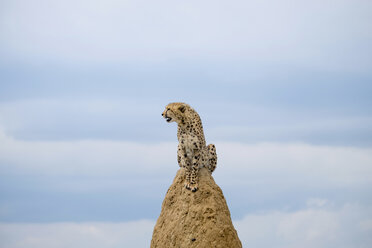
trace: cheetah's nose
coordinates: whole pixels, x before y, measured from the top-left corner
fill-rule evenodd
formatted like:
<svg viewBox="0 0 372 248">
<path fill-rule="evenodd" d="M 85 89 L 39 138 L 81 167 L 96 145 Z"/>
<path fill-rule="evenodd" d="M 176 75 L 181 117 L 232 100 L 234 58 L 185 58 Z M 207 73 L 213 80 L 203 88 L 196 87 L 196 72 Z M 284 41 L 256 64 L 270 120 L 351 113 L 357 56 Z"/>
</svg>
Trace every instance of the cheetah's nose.
<svg viewBox="0 0 372 248">
<path fill-rule="evenodd" d="M 162 113 L 161 115 L 163 116 L 165 114 Z"/>
</svg>

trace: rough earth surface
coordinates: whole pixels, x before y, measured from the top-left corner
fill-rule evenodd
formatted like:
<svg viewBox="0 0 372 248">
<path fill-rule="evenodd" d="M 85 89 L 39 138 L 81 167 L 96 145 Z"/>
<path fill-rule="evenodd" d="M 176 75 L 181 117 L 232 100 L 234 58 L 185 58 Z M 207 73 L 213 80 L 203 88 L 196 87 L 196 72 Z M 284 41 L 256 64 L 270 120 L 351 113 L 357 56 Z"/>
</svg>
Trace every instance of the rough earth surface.
<svg viewBox="0 0 372 248">
<path fill-rule="evenodd" d="M 185 179 L 185 173 L 184 169 L 179 169 L 175 178 L 167 193 L 163 202 L 161 212 L 154 229 L 150 248 L 238 248 L 242 247 L 236 231 L 232 223 L 229 210 L 221 189 L 217 185 L 207 169 L 203 168 L 199 171 L 199 191 L 192 192 L 184 187 Z"/>
</svg>

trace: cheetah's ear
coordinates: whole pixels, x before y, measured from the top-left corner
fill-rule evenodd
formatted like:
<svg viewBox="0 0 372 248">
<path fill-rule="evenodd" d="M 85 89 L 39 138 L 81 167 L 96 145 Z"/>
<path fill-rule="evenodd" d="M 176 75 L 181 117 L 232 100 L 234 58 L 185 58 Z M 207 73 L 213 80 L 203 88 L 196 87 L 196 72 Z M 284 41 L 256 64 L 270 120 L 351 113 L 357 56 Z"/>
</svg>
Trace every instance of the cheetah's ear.
<svg viewBox="0 0 372 248">
<path fill-rule="evenodd" d="M 186 109 L 185 105 L 181 105 L 178 109 L 183 113 L 184 113 Z"/>
</svg>

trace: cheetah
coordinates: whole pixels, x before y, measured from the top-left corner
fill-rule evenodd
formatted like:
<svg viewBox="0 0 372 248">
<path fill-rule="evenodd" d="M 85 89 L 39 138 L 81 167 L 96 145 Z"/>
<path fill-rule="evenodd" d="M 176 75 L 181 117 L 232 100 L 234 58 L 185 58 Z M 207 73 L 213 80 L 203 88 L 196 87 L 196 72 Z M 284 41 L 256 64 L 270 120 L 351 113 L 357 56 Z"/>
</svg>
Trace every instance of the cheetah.
<svg viewBox="0 0 372 248">
<path fill-rule="evenodd" d="M 198 113 L 191 107 L 188 104 L 176 102 L 177 103 L 171 103 L 166 106 L 162 115 L 166 120 L 168 122 L 176 122 L 178 125 L 178 129 L 177 136 L 179 143 L 178 145 L 177 160 L 180 167 L 185 169 L 186 175 L 185 185 L 186 189 L 196 192 L 198 189 L 198 173 L 200 168 L 204 167 L 208 169 L 211 174 L 216 169 L 217 159 L 216 148 L 214 144 L 210 144 L 206 146 L 202 123 Z"/>
</svg>

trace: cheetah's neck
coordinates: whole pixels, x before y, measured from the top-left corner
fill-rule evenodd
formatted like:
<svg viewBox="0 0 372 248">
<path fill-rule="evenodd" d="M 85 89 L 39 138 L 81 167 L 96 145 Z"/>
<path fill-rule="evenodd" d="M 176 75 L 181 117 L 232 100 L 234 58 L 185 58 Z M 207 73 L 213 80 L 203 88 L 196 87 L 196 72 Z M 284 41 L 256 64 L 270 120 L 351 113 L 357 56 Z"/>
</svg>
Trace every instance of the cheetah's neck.
<svg viewBox="0 0 372 248">
<path fill-rule="evenodd" d="M 178 124 L 178 137 L 181 137 L 182 134 L 193 135 L 191 136 L 196 136 L 200 139 L 198 140 L 204 144 L 205 144 L 205 140 L 202 123 L 200 118 L 197 114 L 192 120 L 185 120 L 181 123 Z M 196 122 L 194 121 L 197 120 Z"/>
</svg>

